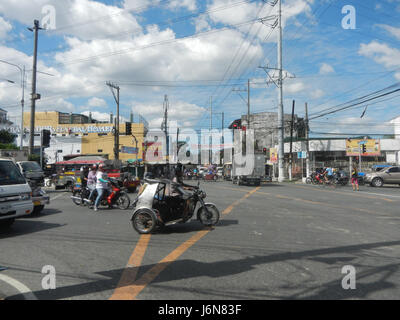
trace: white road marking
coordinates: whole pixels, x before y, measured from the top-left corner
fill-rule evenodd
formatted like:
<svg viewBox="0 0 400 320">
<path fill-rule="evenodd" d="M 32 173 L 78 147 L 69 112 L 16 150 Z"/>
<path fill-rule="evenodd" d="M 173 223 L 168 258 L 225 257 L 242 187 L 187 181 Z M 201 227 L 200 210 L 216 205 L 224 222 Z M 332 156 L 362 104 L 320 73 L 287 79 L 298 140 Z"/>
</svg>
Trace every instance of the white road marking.
<svg viewBox="0 0 400 320">
<path fill-rule="evenodd" d="M 62 194 L 64 193 L 60 194 L 52 198 L 50 198 L 50 201 L 55 200 L 59 198 L 65 194 Z"/>
<path fill-rule="evenodd" d="M 400 198 L 400 196 L 392 195 L 385 194 L 381 193 L 377 193 L 365 192 L 361 191 L 360 194 L 365 194 L 378 195 L 384 197 L 389 197 Z"/>
<path fill-rule="evenodd" d="M 38 300 L 37 298 L 29 288 L 17 280 L 8 276 L 4 275 L 5 274 L 0 274 L 0 279 L 16 289 L 28 300 Z"/>
</svg>

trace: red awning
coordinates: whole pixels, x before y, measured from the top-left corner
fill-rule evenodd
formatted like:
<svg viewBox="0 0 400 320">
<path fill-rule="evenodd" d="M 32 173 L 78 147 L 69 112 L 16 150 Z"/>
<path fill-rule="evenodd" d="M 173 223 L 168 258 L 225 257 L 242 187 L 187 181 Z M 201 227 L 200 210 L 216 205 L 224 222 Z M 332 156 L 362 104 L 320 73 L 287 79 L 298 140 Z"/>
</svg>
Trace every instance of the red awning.
<svg viewBox="0 0 400 320">
<path fill-rule="evenodd" d="M 104 163 L 104 161 L 100 160 L 71 160 L 67 161 L 61 161 L 56 163 L 56 165 L 63 165 L 80 164 L 95 164 Z"/>
</svg>

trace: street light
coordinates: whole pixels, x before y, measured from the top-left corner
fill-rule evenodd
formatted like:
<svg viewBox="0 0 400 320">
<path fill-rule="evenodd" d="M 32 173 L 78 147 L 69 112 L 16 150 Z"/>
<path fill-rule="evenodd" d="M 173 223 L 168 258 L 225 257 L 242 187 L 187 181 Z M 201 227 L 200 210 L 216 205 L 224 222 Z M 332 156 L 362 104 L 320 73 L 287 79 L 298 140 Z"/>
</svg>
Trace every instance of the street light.
<svg viewBox="0 0 400 320">
<path fill-rule="evenodd" d="M 0 60 L 0 62 L 13 66 L 19 69 L 19 70 L 21 74 L 21 86 L 22 90 L 21 107 L 22 107 L 21 114 L 21 118 L 20 137 L 20 150 L 24 149 L 23 148 L 23 128 L 24 108 L 24 98 L 25 78 L 25 66 L 22 68 L 18 65 L 2 60 Z M 14 83 L 16 82 L 12 82 L 9 80 L 7 80 L 9 82 Z"/>
</svg>

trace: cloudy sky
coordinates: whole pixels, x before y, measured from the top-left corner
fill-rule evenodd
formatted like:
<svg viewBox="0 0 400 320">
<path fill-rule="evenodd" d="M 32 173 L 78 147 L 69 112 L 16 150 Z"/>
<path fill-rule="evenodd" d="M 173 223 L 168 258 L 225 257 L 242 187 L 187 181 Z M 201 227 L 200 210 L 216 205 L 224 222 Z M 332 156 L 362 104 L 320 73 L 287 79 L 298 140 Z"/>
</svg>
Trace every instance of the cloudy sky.
<svg viewBox="0 0 400 320">
<path fill-rule="evenodd" d="M 132 110 L 136 120 L 140 113 L 154 128 L 161 125 L 164 96 L 168 94 L 170 119 L 178 122 L 182 128 L 188 127 L 196 129 L 208 128 L 210 121 L 210 104 L 213 106 L 213 127 L 221 127 L 221 112 L 225 113 L 225 126 L 248 111 L 245 102 L 248 93 L 233 91 L 246 89 L 247 79 L 251 79 L 251 112 L 277 111 L 277 87 L 266 83 L 267 75 L 259 66 L 277 67 L 277 31 L 272 27 L 278 7 L 261 0 L 61 0 L 0 0 L 0 60 L 26 67 L 27 72 L 26 107 L 30 108 L 29 97 L 31 82 L 33 35 L 28 29 L 36 18 L 45 29 L 39 32 L 38 66 L 37 91 L 43 97 L 37 104 L 37 109 L 92 114 L 99 119 L 108 119 L 111 112 L 116 113 L 116 106 L 106 82 L 112 81 L 121 87 L 121 115 L 127 120 Z M 400 81 L 400 0 L 283 0 L 283 68 L 288 76 L 284 83 L 284 112 L 291 113 L 292 100 L 296 100 L 296 114 L 304 116 L 304 103 L 308 102 L 310 118 L 315 117 L 325 110 L 388 87 Z M 311 120 L 311 129 L 317 135 L 328 133 L 391 133 L 393 129 L 388 121 L 400 115 L 399 108 L 400 98 L 395 93 L 378 100 Z M 0 62 L 0 107 L 7 110 L 11 119 L 18 123 L 21 111 L 20 73 L 16 67 Z M 341 13 L 346 4 L 355 7 L 355 29 L 343 29 L 342 21 L 348 12 Z"/>
</svg>

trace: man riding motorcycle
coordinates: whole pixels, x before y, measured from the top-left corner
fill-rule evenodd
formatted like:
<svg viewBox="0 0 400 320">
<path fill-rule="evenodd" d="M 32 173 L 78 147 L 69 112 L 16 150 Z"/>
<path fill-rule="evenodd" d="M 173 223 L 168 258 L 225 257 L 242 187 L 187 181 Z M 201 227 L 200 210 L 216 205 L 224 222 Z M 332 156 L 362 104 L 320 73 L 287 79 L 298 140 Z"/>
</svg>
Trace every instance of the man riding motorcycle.
<svg viewBox="0 0 400 320">
<path fill-rule="evenodd" d="M 195 189 L 196 187 L 191 185 L 185 184 L 183 181 L 182 164 L 178 164 L 175 168 L 175 172 L 174 177 L 172 180 L 171 187 L 171 193 L 170 191 L 171 197 L 172 197 L 176 199 L 177 203 L 182 203 L 186 201 L 181 197 L 184 195 L 185 190 L 189 190 L 190 191 Z M 189 212 L 189 209 L 185 203 L 183 214 L 184 222 Z"/>
</svg>

